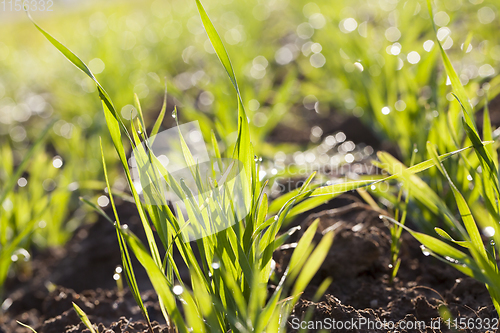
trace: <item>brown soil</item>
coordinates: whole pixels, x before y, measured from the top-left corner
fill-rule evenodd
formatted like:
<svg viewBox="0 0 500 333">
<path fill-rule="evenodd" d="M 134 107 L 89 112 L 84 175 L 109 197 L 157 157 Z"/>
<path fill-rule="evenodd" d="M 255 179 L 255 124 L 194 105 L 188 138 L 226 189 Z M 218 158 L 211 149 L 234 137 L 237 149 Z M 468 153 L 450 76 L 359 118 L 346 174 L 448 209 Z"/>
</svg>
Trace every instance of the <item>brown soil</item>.
<svg viewBox="0 0 500 333">
<path fill-rule="evenodd" d="M 102 217 L 96 223 L 80 227 L 64 249 L 51 249 L 36 255 L 32 263 L 32 272 L 29 276 L 19 275 L 6 282 L 7 296 L 7 304 L 12 303 L 0 317 L 0 333 L 20 332 L 31 332 L 16 323 L 17 320 L 35 328 L 38 333 L 88 332 L 72 308 L 73 301 L 86 312 L 92 323 L 99 323 L 99 332 L 147 332 L 142 314 L 129 291 L 118 292 L 113 277 L 114 269 L 121 264 L 120 254 L 114 227 Z M 134 262 L 134 267 L 137 278 L 151 321 L 164 322 L 155 294 L 152 290 L 146 274 L 138 262 Z M 130 204 L 121 204 L 119 216 L 125 217 L 131 230 L 144 240 L 141 230 L 141 225 L 134 206 Z M 155 332 L 163 332 L 164 327 L 155 322 Z M 108 215 L 112 213 L 108 208 Z"/>
<path fill-rule="evenodd" d="M 314 308 L 312 321 L 321 321 L 328 318 L 339 321 L 364 320 L 378 321 L 407 322 L 424 321 L 426 328 L 409 330 L 401 329 L 397 332 L 435 332 L 448 331 L 446 325 L 441 321 L 441 329 L 433 329 L 430 324 L 439 322 L 439 307 L 445 305 L 451 312 L 455 318 L 498 318 L 486 288 L 483 284 L 462 274 L 453 268 L 434 258 L 425 256 L 420 249 L 420 244 L 407 233 L 403 233 L 403 239 L 400 256 L 402 261 L 397 277 L 391 285 L 389 281 L 390 267 L 390 236 L 389 229 L 379 217 L 379 213 L 354 199 L 350 205 L 310 215 L 302 224 L 302 231 L 318 217 L 320 220 L 316 240 L 320 239 L 323 233 L 331 230 L 335 232 L 334 242 L 324 263 L 306 290 L 289 321 L 290 332 L 297 332 L 292 325 L 294 316 L 304 320 L 308 308 Z M 333 281 L 326 293 L 318 302 L 311 302 L 317 288 L 326 277 L 331 277 Z M 292 250 L 286 249 L 275 253 L 278 270 L 282 271 L 288 262 Z M 335 332 L 386 332 L 390 329 L 368 330 L 364 329 L 352 330 L 340 329 Z M 299 233 L 293 241 L 298 241 Z"/>
</svg>

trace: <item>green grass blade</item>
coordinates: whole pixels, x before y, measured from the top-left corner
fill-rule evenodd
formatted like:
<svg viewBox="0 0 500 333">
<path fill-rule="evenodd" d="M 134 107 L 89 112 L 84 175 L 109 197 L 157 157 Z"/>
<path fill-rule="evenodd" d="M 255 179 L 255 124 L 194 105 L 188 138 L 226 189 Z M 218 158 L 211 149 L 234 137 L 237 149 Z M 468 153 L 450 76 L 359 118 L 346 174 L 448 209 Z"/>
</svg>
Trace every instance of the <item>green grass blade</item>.
<svg viewBox="0 0 500 333">
<path fill-rule="evenodd" d="M 145 269 L 152 284 L 158 296 L 165 305 L 168 312 L 177 326 L 176 327 L 181 333 L 189 333 L 183 319 L 176 305 L 175 298 L 167 279 L 161 269 L 157 265 L 155 261 L 144 247 L 136 236 L 129 231 L 125 231 L 121 228 L 120 232 L 124 237 L 127 243 L 130 247 L 141 264 Z"/>
<path fill-rule="evenodd" d="M 96 332 L 86 313 L 77 305 L 73 302 L 72 303 L 73 307 L 75 311 L 80 319 L 84 324 L 90 331 L 92 333 L 96 333 Z"/>
<path fill-rule="evenodd" d="M 311 255 L 308 259 L 300 273 L 294 286 L 292 293 L 294 296 L 295 300 L 297 300 L 299 296 L 305 289 L 323 263 L 333 242 L 334 234 L 333 232 L 328 232 L 322 239 Z"/>
<path fill-rule="evenodd" d="M 30 326 L 21 322 L 16 320 L 17 323 L 22 326 L 31 330 L 32 332 L 37 333 L 37 331 Z"/>
<path fill-rule="evenodd" d="M 235 148 L 234 156 L 243 163 L 247 181 L 244 185 L 243 194 L 244 192 L 245 202 L 250 202 L 251 198 L 250 187 L 252 183 L 252 173 L 254 163 L 250 140 L 250 133 L 248 121 L 232 65 L 227 52 L 221 39 L 201 3 L 200 0 L 196 0 L 197 7 L 206 32 L 218 57 L 227 73 L 236 91 L 238 106 L 238 137 Z"/>
<path fill-rule="evenodd" d="M 101 99 L 106 106 L 112 114 L 114 118 L 118 121 L 124 132 L 128 134 L 126 128 L 117 113 L 110 98 L 107 93 L 97 80 L 95 76 L 84 62 L 75 54 L 65 46 L 53 37 L 38 25 L 32 18 L 28 11 L 26 11 L 28 17 L 35 26 L 46 38 L 50 43 L 54 46 L 72 63 L 94 81 L 98 89 L 99 95 Z"/>
<path fill-rule="evenodd" d="M 381 218 L 385 219 L 400 226 L 410 233 L 411 235 L 425 247 L 424 250 L 438 255 L 443 258 L 447 258 L 446 262 L 467 275 L 484 282 L 487 280 L 475 260 L 468 255 L 443 241 L 429 235 L 422 233 L 416 232 L 398 222 L 390 217 L 381 215 Z"/>
<path fill-rule="evenodd" d="M 95 211 L 102 216 L 109 222 L 114 225 L 114 221 L 106 214 L 102 208 L 88 200 L 88 199 L 81 197 L 78 199 L 90 207 Z"/>
<path fill-rule="evenodd" d="M 102 143 L 102 140 L 100 140 L 101 156 L 103 165 L 103 169 L 106 183 L 108 190 L 110 202 L 115 216 L 116 222 L 114 223 L 120 248 L 121 259 L 129 287 L 134 298 L 144 317 L 145 318 L 150 329 L 152 331 L 148 313 L 146 308 L 143 303 L 137 283 L 135 276 L 134 270 L 131 262 L 130 255 L 127 248 L 125 241 L 120 231 L 120 221 L 114 200 L 111 188 L 109 181 Z"/>
<path fill-rule="evenodd" d="M 446 170 L 440 161 L 439 161 L 437 152 L 435 148 L 432 143 L 428 142 L 427 144 L 427 148 L 434 162 L 438 168 L 448 181 L 455 197 L 460 214 L 461 214 L 462 220 L 466 228 L 468 236 L 470 239 L 472 244 L 481 255 L 485 258 L 487 258 L 487 254 L 479 231 L 475 221 L 465 199 L 456 187 L 454 183 L 451 179 Z"/>
<path fill-rule="evenodd" d="M 150 137 L 154 137 L 158 132 L 162 123 L 166 112 L 167 104 L 167 85 L 165 81 L 165 89 L 164 98 L 161 110 L 159 115 L 155 122 L 155 123 L 152 130 L 150 134 Z M 153 143 L 154 142 L 151 142 L 151 146 Z"/>
<path fill-rule="evenodd" d="M 201 17 L 202 22 L 204 26 L 206 32 L 219 59 L 227 73 L 239 97 L 239 90 L 238 86 L 232 65 L 227 52 L 221 39 L 214 26 L 208 16 L 200 0 L 196 0 L 196 4 Z"/>
<path fill-rule="evenodd" d="M 311 244 L 317 229 L 320 220 L 316 219 L 307 229 L 302 236 L 297 245 L 297 246 L 293 252 L 292 256 L 289 263 L 289 276 L 293 277 L 297 275 L 305 262 L 308 256 L 307 251 Z"/>
<path fill-rule="evenodd" d="M 329 195 L 344 193 L 344 192 L 352 190 L 381 182 L 392 180 L 402 176 L 402 171 L 391 175 L 391 176 L 381 179 L 361 180 L 353 181 L 349 181 L 344 183 L 325 186 L 319 187 L 311 191 L 310 196 Z M 419 173 L 428 169 L 435 165 L 431 158 L 412 167 L 406 169 L 405 172 L 412 174 Z M 469 146 L 455 151 L 444 154 L 439 156 L 439 160 L 443 161 L 454 155 L 462 152 L 469 149 L 473 148 L 473 146 Z M 272 203 L 270 206 L 270 212 L 275 207 Z M 487 144 L 493 143 L 491 141 L 482 143 Z"/>
</svg>

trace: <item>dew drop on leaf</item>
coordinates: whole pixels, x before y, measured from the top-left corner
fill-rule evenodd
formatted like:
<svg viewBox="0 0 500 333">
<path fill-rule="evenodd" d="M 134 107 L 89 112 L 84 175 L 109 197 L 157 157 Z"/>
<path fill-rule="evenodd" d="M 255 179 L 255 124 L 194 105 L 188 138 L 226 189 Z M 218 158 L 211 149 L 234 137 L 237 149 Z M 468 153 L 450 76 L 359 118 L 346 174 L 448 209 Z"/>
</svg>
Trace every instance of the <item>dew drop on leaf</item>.
<svg viewBox="0 0 500 333">
<path fill-rule="evenodd" d="M 180 295 L 182 294 L 184 290 L 183 287 L 179 285 L 175 285 L 172 290 L 175 295 Z"/>
<path fill-rule="evenodd" d="M 430 253 L 424 245 L 421 245 L 420 247 L 422 251 L 422 252 L 425 256 L 429 256 L 430 254 Z"/>
</svg>

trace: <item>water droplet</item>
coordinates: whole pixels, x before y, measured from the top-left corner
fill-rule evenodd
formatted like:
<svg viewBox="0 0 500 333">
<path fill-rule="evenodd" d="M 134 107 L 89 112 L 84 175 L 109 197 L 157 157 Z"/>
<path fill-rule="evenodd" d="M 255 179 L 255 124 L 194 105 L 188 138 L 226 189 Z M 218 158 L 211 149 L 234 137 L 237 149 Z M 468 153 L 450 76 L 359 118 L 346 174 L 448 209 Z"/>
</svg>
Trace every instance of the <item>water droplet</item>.
<svg viewBox="0 0 500 333">
<path fill-rule="evenodd" d="M 429 256 L 430 254 L 430 253 L 426 248 L 424 245 L 421 245 L 420 247 L 424 256 Z"/>
<path fill-rule="evenodd" d="M 277 221 L 279 217 L 278 216 L 277 214 L 274 218 L 275 221 Z"/>
<path fill-rule="evenodd" d="M 218 262 L 213 262 L 212 264 L 212 268 L 215 269 L 215 270 L 220 268 L 220 263 Z"/>
<path fill-rule="evenodd" d="M 393 267 L 392 263 L 391 265 L 390 263 L 388 266 L 389 269 L 392 269 Z"/>
<path fill-rule="evenodd" d="M 123 270 L 121 266 L 117 266 L 115 269 L 115 272 L 119 274 L 122 273 Z"/>
<path fill-rule="evenodd" d="M 172 290 L 175 295 L 180 295 L 182 294 L 184 290 L 183 287 L 179 285 L 175 285 Z"/>
<path fill-rule="evenodd" d="M 172 118 L 176 119 L 177 117 L 177 111 L 175 108 L 174 111 L 172 113 Z"/>
<path fill-rule="evenodd" d="M 127 229 L 129 228 L 127 224 L 123 224 L 121 228 L 125 230 L 129 230 Z"/>
<path fill-rule="evenodd" d="M 454 264 L 459 264 L 459 261 L 455 259 L 448 256 L 445 256 L 445 259 L 450 262 Z"/>
<path fill-rule="evenodd" d="M 10 298 L 8 298 L 2 303 L 1 308 L 3 311 L 7 311 L 13 303 L 12 299 Z"/>
<path fill-rule="evenodd" d="M 19 187 L 24 187 L 26 186 L 28 182 L 26 178 L 22 177 L 18 179 L 17 183 Z"/>
<path fill-rule="evenodd" d="M 493 237 L 495 234 L 495 229 L 493 227 L 489 226 L 483 229 L 483 234 L 487 237 Z"/>
<path fill-rule="evenodd" d="M 117 281 L 121 278 L 120 275 L 121 274 L 116 273 L 113 275 L 113 279 L 116 281 Z"/>
<path fill-rule="evenodd" d="M 494 240 L 490 240 L 490 245 L 495 246 L 496 244 Z"/>
</svg>

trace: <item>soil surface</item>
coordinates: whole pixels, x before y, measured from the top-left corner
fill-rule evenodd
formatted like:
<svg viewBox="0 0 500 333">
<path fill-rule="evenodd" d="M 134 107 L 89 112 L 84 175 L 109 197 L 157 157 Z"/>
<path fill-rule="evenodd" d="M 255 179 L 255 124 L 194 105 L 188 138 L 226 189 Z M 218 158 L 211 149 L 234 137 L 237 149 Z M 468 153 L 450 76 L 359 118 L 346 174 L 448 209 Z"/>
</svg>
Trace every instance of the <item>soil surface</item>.
<svg viewBox="0 0 500 333">
<path fill-rule="evenodd" d="M 333 244 L 325 261 L 295 308 L 293 316 L 289 321 L 290 332 L 296 332 L 294 322 L 305 320 L 308 309 L 313 309 L 312 316 L 307 321 L 323 321 L 328 318 L 343 322 L 387 322 L 388 327 L 368 329 L 366 325 L 357 329 L 338 329 L 334 332 L 443 332 L 450 331 L 445 323 L 440 320 L 439 308 L 445 306 L 455 318 L 498 318 L 485 285 L 466 276 L 435 258 L 424 255 L 420 248 L 420 244 L 410 234 L 403 232 L 400 256 L 402 260 L 396 279 L 390 284 L 390 232 L 384 221 L 379 218 L 379 214 L 353 196 L 347 196 L 352 200 L 350 204 L 312 214 L 301 223 L 303 232 L 316 218 L 321 219 L 315 236 L 318 242 L 324 233 L 331 231 L 335 232 Z M 284 271 L 293 249 L 284 249 L 276 252 L 275 258 L 279 271 Z M 326 293 L 319 301 L 311 302 L 318 287 L 327 276 L 334 279 Z M 415 329 L 391 329 L 389 322 L 402 326 L 419 322 L 425 324 Z M 481 333 L 487 330 L 476 330 Z M 294 241 L 298 241 L 299 233 Z M 320 331 L 313 329 L 309 332 Z"/>
<path fill-rule="evenodd" d="M 76 303 L 89 317 L 92 323 L 99 323 L 99 332 L 113 333 L 120 332 L 147 332 L 147 327 L 131 293 L 126 290 L 118 292 L 117 284 L 113 277 L 116 267 L 121 264 L 120 254 L 114 226 L 102 217 L 94 224 L 81 226 L 63 249 L 49 249 L 41 253 L 35 254 L 32 264 L 31 274 L 19 274 L 14 278 L 9 279 L 6 284 L 7 297 L 2 306 L 4 314 L 0 316 L 0 333 L 21 332 L 31 332 L 15 322 L 17 320 L 34 328 L 39 333 L 90 332 L 81 322 L 73 308 L 72 302 Z M 141 265 L 135 260 L 134 267 L 140 289 L 155 332 L 166 332 L 165 326 L 153 321 L 164 322 L 156 296 Z M 145 238 L 141 232 L 141 224 L 134 204 L 123 203 L 120 207 L 119 214 L 127 223 L 132 231 L 144 240 Z M 107 213 L 112 217 L 112 211 L 108 208 Z"/>
</svg>

